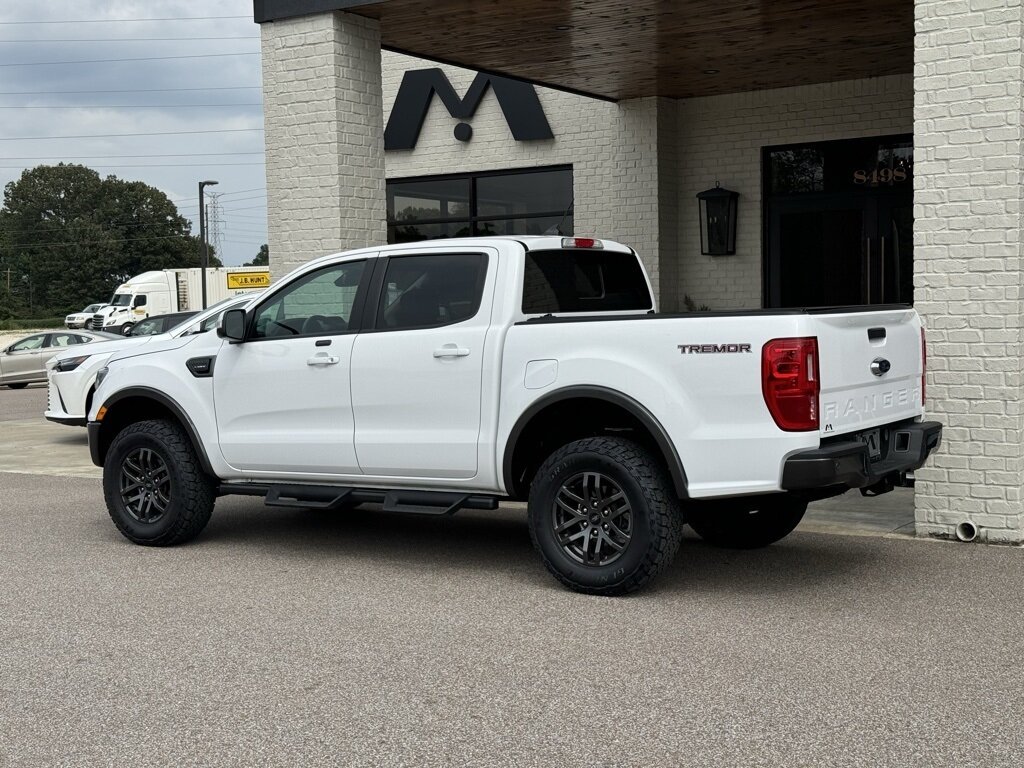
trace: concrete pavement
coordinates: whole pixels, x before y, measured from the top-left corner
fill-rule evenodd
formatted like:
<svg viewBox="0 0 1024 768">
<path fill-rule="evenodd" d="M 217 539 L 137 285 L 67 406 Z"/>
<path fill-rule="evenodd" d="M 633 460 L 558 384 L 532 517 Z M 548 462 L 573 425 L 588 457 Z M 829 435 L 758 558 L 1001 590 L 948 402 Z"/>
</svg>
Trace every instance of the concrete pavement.
<svg viewBox="0 0 1024 768">
<path fill-rule="evenodd" d="M 0 392 L 0 766 L 554 766 L 1018 766 L 1024 763 L 1024 679 L 1020 667 L 1024 554 L 1018 549 L 922 541 L 905 536 L 834 536 L 807 531 L 882 532 L 908 514 L 907 493 L 863 501 L 853 494 L 818 504 L 796 534 L 756 553 L 715 550 L 689 535 L 671 570 L 640 595 L 612 600 L 565 592 L 547 575 L 529 542 L 522 508 L 437 519 L 385 514 L 372 508 L 342 514 L 270 509 L 254 498 L 222 498 L 207 531 L 191 545 L 165 550 L 132 546 L 119 535 L 105 512 L 97 469 L 88 464 L 84 430 L 42 422 L 45 389 Z M 882 501 L 893 508 L 875 520 L 866 510 Z"/>
<path fill-rule="evenodd" d="M 106 516 L 97 480 L 0 473 L 0 765 L 247 766 L 251 765 L 454 766 L 1020 766 L 1024 758 L 1021 727 L 1024 699 L 1020 667 L 1022 562 L 1020 550 L 880 537 L 846 537 L 799 533 L 765 551 L 721 552 L 688 538 L 672 570 L 641 595 L 619 599 L 587 597 L 564 591 L 547 575 L 529 543 L 523 514 L 514 510 L 430 520 L 363 510 L 350 515 L 267 509 L 254 499 L 221 499 L 207 532 L 192 545 L 164 550 L 135 547 L 122 539 Z"/>
</svg>

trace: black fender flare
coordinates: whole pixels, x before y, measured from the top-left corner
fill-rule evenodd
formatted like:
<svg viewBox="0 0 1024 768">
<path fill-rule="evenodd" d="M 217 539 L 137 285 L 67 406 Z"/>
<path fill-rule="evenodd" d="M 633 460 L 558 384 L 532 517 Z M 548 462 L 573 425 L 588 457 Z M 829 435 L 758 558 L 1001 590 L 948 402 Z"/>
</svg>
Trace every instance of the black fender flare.
<svg viewBox="0 0 1024 768">
<path fill-rule="evenodd" d="M 652 436 L 667 466 L 677 497 L 681 499 L 688 498 L 688 483 L 683 465 L 676 449 L 667 432 L 654 415 L 643 405 L 631 397 L 616 390 L 604 387 L 587 385 L 583 386 L 571 386 L 548 393 L 532 403 L 517 420 L 506 443 L 502 466 L 506 493 L 513 493 L 516 484 L 512 476 L 512 461 L 516 446 L 523 432 L 535 415 L 552 404 L 569 399 L 586 398 L 602 400 L 623 408 L 641 423 Z"/>
<path fill-rule="evenodd" d="M 183 407 L 172 398 L 160 391 L 149 387 L 130 387 L 112 394 L 102 405 L 111 411 L 117 403 L 132 398 L 137 398 L 153 400 L 170 411 L 182 426 L 194 448 L 204 471 L 212 477 L 218 477 L 213 469 L 204 445 L 199 438 L 198 431 Z M 97 466 L 102 466 L 106 451 L 97 438 L 95 447 L 90 438 L 90 445 L 93 461 Z M 103 422 L 92 422 L 98 424 L 100 435 L 102 435 Z"/>
</svg>

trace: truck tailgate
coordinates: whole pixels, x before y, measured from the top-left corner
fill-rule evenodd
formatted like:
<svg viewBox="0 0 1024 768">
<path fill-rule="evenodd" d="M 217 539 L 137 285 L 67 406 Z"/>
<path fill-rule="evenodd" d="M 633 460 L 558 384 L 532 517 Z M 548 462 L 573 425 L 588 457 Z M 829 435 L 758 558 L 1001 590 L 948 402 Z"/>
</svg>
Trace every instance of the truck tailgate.
<svg viewBox="0 0 1024 768">
<path fill-rule="evenodd" d="M 820 430 L 822 437 L 843 434 L 920 416 L 923 412 L 922 395 L 922 374 L 924 365 L 920 321 L 912 309 L 894 309 L 882 311 L 821 314 L 814 316 L 819 325 L 820 409 Z"/>
</svg>

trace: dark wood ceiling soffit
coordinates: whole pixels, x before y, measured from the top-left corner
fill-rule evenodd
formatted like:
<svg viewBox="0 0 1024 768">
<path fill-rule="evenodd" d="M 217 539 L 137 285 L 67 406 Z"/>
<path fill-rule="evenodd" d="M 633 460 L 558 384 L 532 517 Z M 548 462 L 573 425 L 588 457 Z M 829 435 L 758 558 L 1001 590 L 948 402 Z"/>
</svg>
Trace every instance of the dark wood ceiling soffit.
<svg viewBox="0 0 1024 768">
<path fill-rule="evenodd" d="M 614 100 L 650 96 L 680 98 L 845 80 L 913 71 L 914 0 L 762 0 L 756 3 L 721 0 L 384 0 L 367 2 L 333 0 L 335 6 L 345 5 L 351 12 L 380 20 L 384 48 Z M 286 0 L 255 0 L 266 5 L 287 5 Z M 332 0 L 300 0 L 291 4 L 327 3 Z"/>
</svg>

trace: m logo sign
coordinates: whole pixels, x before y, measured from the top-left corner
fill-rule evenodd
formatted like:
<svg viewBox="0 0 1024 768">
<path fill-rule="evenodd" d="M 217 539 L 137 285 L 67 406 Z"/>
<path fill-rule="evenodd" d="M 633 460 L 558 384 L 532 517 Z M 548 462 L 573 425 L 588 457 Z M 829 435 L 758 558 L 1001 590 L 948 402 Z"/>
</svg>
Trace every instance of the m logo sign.
<svg viewBox="0 0 1024 768">
<path fill-rule="evenodd" d="M 464 122 L 475 114 L 488 88 L 492 89 L 514 138 L 519 142 L 554 138 L 533 85 L 515 80 L 481 73 L 476 76 L 465 97 L 460 99 L 443 71 L 437 68 L 405 72 L 385 132 L 385 150 L 410 150 L 415 147 L 433 97 L 437 95 L 453 118 L 460 121 L 454 129 L 455 139 L 466 143 L 472 136 L 472 128 Z"/>
</svg>

